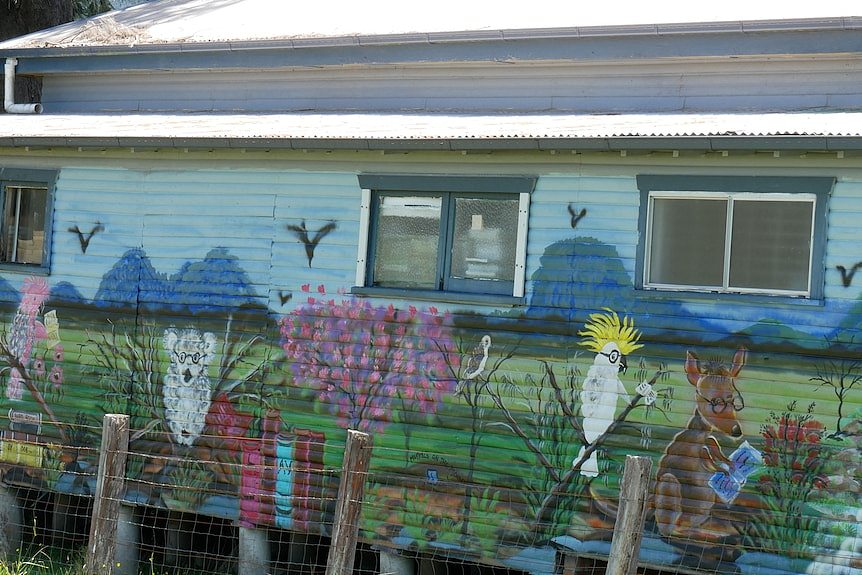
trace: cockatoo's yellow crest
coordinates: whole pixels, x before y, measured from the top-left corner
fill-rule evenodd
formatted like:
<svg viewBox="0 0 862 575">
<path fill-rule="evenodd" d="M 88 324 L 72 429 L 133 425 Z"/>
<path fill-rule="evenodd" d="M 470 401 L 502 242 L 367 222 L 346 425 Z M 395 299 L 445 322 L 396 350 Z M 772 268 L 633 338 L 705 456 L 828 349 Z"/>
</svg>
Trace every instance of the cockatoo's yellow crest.
<svg viewBox="0 0 862 575">
<path fill-rule="evenodd" d="M 613 311 L 608 308 L 603 308 L 607 313 L 595 313 L 590 315 L 583 331 L 577 333 L 588 338 L 579 344 L 598 354 L 607 343 L 612 341 L 616 343 L 620 351 L 625 356 L 644 346 L 637 343 L 642 333 L 634 328 L 633 321 L 626 316 L 621 322 L 619 316 Z"/>
</svg>

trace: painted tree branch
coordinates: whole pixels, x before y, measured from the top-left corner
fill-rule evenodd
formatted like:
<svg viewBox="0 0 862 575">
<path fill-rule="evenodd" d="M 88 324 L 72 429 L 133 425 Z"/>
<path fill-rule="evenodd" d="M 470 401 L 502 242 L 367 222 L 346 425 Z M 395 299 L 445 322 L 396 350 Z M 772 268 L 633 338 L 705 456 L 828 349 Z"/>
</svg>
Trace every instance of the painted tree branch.
<svg viewBox="0 0 862 575">
<path fill-rule="evenodd" d="M 559 482 L 561 478 L 558 471 L 537 446 L 532 441 L 521 428 L 507 407 L 502 402 L 499 396 L 495 393 L 489 394 L 497 407 L 503 414 L 510 428 L 516 435 L 522 439 L 526 447 L 534 454 L 541 464 L 551 476 L 553 480 Z"/>
<path fill-rule="evenodd" d="M 551 366 L 547 361 L 543 361 L 549 382 L 554 389 L 555 396 L 563 412 L 567 417 L 571 425 L 577 434 L 579 439 L 585 445 L 587 441 L 582 428 L 579 424 L 576 414 L 572 411 L 562 394 L 562 389 L 556 381 L 556 377 Z"/>
<path fill-rule="evenodd" d="M 63 423 L 59 421 L 39 390 L 33 382 L 28 369 L 22 363 L 8 348 L 4 337 L 0 343 L 0 355 L 5 362 L 12 368 L 17 370 L 21 375 L 24 382 L 34 398 L 57 429 L 63 441 L 67 441 L 67 437 Z"/>
<path fill-rule="evenodd" d="M 564 493 L 573 479 L 577 477 L 583 464 L 604 442 L 625 421 L 628 416 L 638 405 L 643 396 L 636 392 L 631 401 L 614 420 L 604 433 L 586 447 L 580 459 L 573 464 L 572 468 L 567 471 L 544 499 L 536 515 L 534 526 L 534 533 L 538 533 L 544 518 L 553 502 Z M 663 371 L 658 371 L 649 382 L 650 387 L 661 377 Z"/>
</svg>

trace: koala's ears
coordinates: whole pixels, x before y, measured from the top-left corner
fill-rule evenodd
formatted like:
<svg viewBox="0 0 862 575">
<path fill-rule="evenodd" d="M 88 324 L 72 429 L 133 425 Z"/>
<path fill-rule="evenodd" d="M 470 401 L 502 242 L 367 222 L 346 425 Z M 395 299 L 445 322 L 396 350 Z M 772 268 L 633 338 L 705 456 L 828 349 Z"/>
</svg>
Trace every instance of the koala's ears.
<svg viewBox="0 0 862 575">
<path fill-rule="evenodd" d="M 176 347 L 179 337 L 177 330 L 173 328 L 167 328 L 164 333 L 163 343 L 164 347 L 167 351 L 172 352 L 176 349 Z"/>
<path fill-rule="evenodd" d="M 216 336 L 211 332 L 205 332 L 203 335 L 204 348 L 204 352 L 208 355 L 214 354 L 216 347 Z"/>
</svg>

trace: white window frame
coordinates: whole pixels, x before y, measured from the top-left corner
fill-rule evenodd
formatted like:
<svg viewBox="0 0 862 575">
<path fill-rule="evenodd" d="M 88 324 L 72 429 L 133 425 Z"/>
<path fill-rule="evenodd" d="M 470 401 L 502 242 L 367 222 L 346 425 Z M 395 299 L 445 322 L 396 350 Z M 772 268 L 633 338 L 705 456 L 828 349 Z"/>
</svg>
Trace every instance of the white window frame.
<svg viewBox="0 0 862 575">
<path fill-rule="evenodd" d="M 355 286 L 359 288 L 367 288 L 402 292 L 406 294 L 425 292 L 443 294 L 485 295 L 493 297 L 502 295 L 498 293 L 487 293 L 479 291 L 423 290 L 378 287 L 369 285 L 370 274 L 369 265 L 372 236 L 375 227 L 372 221 L 372 208 L 375 192 L 395 192 L 402 193 L 429 192 L 447 194 L 469 193 L 490 198 L 495 196 L 516 193 L 518 197 L 518 215 L 515 245 L 514 277 L 510 297 L 523 298 L 525 294 L 526 268 L 530 196 L 536 180 L 532 177 L 480 176 L 394 176 L 360 176 L 360 183 L 372 182 L 380 185 L 361 188 L 359 232 Z M 512 180 L 512 187 L 524 189 L 529 187 L 528 191 L 513 191 L 509 189 L 499 189 L 500 181 Z M 450 231 L 452 226 L 444 226 Z M 448 219 L 446 214 L 441 216 Z"/>
<path fill-rule="evenodd" d="M 813 193 L 779 193 L 692 191 L 668 190 L 652 190 L 648 192 L 648 201 L 644 241 L 642 289 L 673 291 L 686 291 L 735 294 L 753 294 L 811 298 L 815 249 L 814 244 L 817 227 L 818 196 Z M 807 286 L 805 290 L 786 290 L 766 288 L 745 288 L 730 285 L 730 270 L 732 258 L 732 240 L 734 203 L 746 201 L 805 202 L 812 204 L 807 268 L 808 272 Z M 650 282 L 650 278 L 653 231 L 654 199 L 695 200 L 713 200 L 726 202 L 727 213 L 725 223 L 724 258 L 721 286 L 677 284 Z"/>
</svg>

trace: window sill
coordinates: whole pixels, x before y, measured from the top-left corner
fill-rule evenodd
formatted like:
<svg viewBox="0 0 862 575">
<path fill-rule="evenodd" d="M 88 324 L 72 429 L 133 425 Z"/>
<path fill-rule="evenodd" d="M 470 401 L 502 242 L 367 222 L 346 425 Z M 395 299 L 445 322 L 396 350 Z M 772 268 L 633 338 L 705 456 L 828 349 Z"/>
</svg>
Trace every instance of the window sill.
<svg viewBox="0 0 862 575">
<path fill-rule="evenodd" d="M 351 294 L 361 297 L 377 297 L 439 302 L 446 303 L 480 304 L 484 305 L 514 307 L 525 305 L 526 297 L 517 297 L 494 294 L 486 294 L 429 290 L 417 290 L 394 288 L 372 287 L 352 287 Z"/>
<path fill-rule="evenodd" d="M 7 272 L 31 275 L 40 276 L 50 276 L 50 268 L 45 266 L 39 266 L 24 264 L 0 263 L 0 272 Z"/>
<path fill-rule="evenodd" d="M 825 304 L 823 299 L 779 295 L 695 291 L 677 290 L 666 290 L 650 288 L 636 288 L 635 293 L 636 297 L 642 300 L 665 301 L 673 299 L 678 300 L 682 299 L 691 301 L 723 303 L 772 304 L 781 304 L 790 306 L 821 307 Z"/>
</svg>

